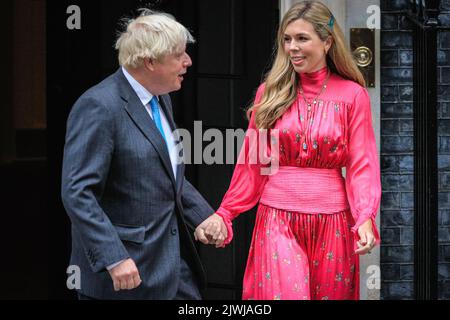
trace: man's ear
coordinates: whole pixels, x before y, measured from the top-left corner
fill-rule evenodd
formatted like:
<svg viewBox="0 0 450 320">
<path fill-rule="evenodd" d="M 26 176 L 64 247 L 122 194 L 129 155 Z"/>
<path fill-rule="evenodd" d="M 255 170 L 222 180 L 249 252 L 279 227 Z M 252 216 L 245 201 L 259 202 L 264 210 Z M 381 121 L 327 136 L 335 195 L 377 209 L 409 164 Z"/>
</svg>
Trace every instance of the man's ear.
<svg viewBox="0 0 450 320">
<path fill-rule="evenodd" d="M 143 64 L 145 68 L 151 71 L 154 71 L 155 65 L 155 60 L 151 58 L 144 58 L 143 60 Z"/>
</svg>

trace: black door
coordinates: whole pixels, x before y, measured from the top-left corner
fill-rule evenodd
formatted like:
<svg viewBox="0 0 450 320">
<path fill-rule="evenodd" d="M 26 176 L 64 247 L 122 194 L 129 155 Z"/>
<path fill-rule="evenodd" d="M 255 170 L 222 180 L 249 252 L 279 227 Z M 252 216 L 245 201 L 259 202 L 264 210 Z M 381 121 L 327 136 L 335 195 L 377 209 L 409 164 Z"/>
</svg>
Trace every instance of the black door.
<svg viewBox="0 0 450 320">
<path fill-rule="evenodd" d="M 225 133 L 227 129 L 246 129 L 247 123 L 244 110 L 251 102 L 255 92 L 270 61 L 278 20 L 278 1 L 246 1 L 234 0 L 214 1 L 202 0 L 196 2 L 194 28 L 198 43 L 193 47 L 195 76 L 192 80 L 192 89 L 182 91 L 192 96 L 185 101 L 194 107 L 185 107 L 185 119 L 178 121 L 192 131 L 193 120 L 201 120 L 204 131 L 213 128 L 218 129 L 222 132 L 224 146 L 228 137 Z M 234 239 L 231 245 L 224 249 L 200 246 L 200 253 L 207 270 L 209 286 L 204 298 L 219 299 L 241 299 L 242 280 L 254 223 L 254 211 L 241 215 L 234 223 Z M 192 180 L 214 208 L 218 207 L 229 185 L 234 166 L 233 164 L 227 164 L 227 152 L 223 149 L 222 163 L 190 166 L 187 177 Z M 203 147 L 214 142 L 205 141 Z M 235 158 L 239 150 L 234 150 Z"/>
<path fill-rule="evenodd" d="M 265 71 L 270 64 L 278 19 L 278 1 L 236 0 L 161 0 L 152 2 L 154 9 L 172 13 L 177 19 L 191 30 L 197 42 L 187 47 L 194 63 L 184 81 L 182 90 L 173 94 L 174 112 L 176 121 L 179 127 L 188 129 L 194 138 L 194 121 L 201 121 L 202 131 L 214 128 L 224 133 L 228 129 L 247 128 L 244 110 L 250 103 Z M 47 3 L 48 99 L 49 165 L 51 169 L 51 227 L 50 264 L 51 294 L 53 298 L 74 297 L 65 287 L 66 271 L 70 249 L 70 224 L 60 201 L 60 178 L 62 154 L 67 116 L 73 103 L 85 90 L 116 70 L 118 66 L 113 46 L 119 19 L 133 14 L 134 10 L 150 2 L 136 1 L 65 1 Z M 200 245 L 199 249 L 208 274 L 208 287 L 204 299 L 241 299 L 242 279 L 253 227 L 254 211 L 240 216 L 234 224 L 235 237 L 231 245 L 224 249 L 217 249 Z M 218 207 L 229 184 L 234 164 L 209 164 L 187 165 L 186 176 L 200 191 L 214 208 Z M 68 30 L 65 21 L 70 15 L 65 12 L 70 5 L 78 5 L 81 11 L 81 30 Z"/>
</svg>

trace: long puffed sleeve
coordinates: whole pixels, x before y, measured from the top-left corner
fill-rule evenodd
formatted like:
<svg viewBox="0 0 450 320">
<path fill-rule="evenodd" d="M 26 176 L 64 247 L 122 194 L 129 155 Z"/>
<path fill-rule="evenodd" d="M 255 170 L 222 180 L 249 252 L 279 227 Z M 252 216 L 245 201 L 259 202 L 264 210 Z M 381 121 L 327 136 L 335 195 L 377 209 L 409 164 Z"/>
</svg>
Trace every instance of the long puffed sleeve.
<svg viewBox="0 0 450 320">
<path fill-rule="evenodd" d="M 231 181 L 229 188 L 225 195 L 219 208 L 216 213 L 222 217 L 227 227 L 228 234 L 227 238 L 224 242 L 224 245 L 230 243 L 233 237 L 232 224 L 232 220 L 242 213 L 254 207 L 259 200 L 264 186 L 267 180 L 267 175 L 262 175 L 261 170 L 263 166 L 260 161 L 258 154 L 258 144 L 260 132 L 256 129 L 255 118 L 255 113 L 253 111 L 245 137 Z M 264 83 L 257 90 L 254 104 L 258 103 L 261 99 L 264 89 Z"/>
<path fill-rule="evenodd" d="M 355 98 L 353 108 L 349 111 L 348 132 L 348 155 L 346 167 L 346 191 L 352 214 L 356 222 L 352 229 L 356 236 L 359 226 L 371 218 L 376 243 L 379 244 L 380 238 L 378 230 L 375 221 L 376 216 L 380 203 L 381 195 L 380 167 L 377 153 L 376 142 L 372 125 L 372 120 L 370 102 L 370 98 L 366 89 L 362 88 L 357 94 Z"/>
</svg>

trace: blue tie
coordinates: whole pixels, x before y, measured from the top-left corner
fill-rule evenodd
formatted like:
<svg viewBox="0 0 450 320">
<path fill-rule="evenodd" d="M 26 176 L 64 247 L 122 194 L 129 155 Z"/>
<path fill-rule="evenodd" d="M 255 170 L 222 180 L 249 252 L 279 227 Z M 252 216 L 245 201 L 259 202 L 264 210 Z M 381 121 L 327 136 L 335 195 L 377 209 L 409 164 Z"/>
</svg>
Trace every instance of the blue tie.
<svg viewBox="0 0 450 320">
<path fill-rule="evenodd" d="M 153 119 L 157 127 L 165 141 L 167 147 L 167 142 L 162 125 L 161 120 L 159 109 L 159 105 L 158 100 L 156 96 L 153 96 L 150 102 L 151 109 L 152 113 Z"/>
</svg>

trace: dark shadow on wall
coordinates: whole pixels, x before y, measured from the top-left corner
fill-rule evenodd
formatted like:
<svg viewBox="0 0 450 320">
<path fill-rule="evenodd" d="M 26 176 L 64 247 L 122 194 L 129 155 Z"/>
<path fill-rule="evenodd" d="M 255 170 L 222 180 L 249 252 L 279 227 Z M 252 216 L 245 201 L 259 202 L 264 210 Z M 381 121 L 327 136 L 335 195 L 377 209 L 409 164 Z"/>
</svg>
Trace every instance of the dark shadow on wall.
<svg viewBox="0 0 450 320">
<path fill-rule="evenodd" d="M 44 93 L 38 88 L 46 86 L 42 79 L 45 77 L 43 59 L 45 49 L 42 41 L 44 22 L 45 1 L 7 1 L 0 3 L 0 8 L 4 16 L 0 22 L 0 32 L 4 46 L 0 53 L 0 67 L 3 80 L 0 89 L 2 100 L 0 107 L 0 210 L 2 219 L 0 237 L 1 256 L 0 271 L 2 279 L 0 287 L 0 299 L 46 299 L 48 295 L 48 244 L 47 240 L 48 230 L 47 218 L 48 210 L 48 202 L 45 116 Z"/>
</svg>

